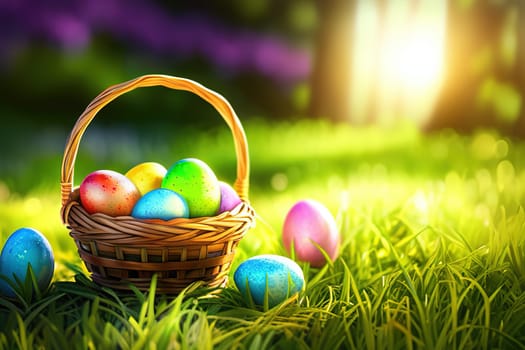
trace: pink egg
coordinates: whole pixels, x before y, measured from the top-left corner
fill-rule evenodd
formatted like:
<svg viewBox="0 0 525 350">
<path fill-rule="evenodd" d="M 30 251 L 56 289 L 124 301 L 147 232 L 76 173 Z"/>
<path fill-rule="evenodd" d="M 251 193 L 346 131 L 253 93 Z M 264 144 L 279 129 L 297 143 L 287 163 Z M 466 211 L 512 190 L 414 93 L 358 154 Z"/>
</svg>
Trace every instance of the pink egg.
<svg viewBox="0 0 525 350">
<path fill-rule="evenodd" d="M 219 213 L 226 211 L 230 211 L 236 207 L 236 206 L 242 202 L 237 193 L 228 183 L 219 180 L 219 184 L 221 192 L 221 199 Z"/>
<path fill-rule="evenodd" d="M 285 248 L 290 254 L 292 241 L 296 257 L 301 261 L 308 262 L 314 267 L 322 267 L 326 262 L 325 258 L 319 247 L 321 247 L 333 261 L 338 256 L 340 241 L 340 234 L 337 228 L 335 220 L 333 216 L 327 208 L 322 203 L 309 199 L 299 201 L 289 210 L 284 222 L 282 235 Z"/>
</svg>

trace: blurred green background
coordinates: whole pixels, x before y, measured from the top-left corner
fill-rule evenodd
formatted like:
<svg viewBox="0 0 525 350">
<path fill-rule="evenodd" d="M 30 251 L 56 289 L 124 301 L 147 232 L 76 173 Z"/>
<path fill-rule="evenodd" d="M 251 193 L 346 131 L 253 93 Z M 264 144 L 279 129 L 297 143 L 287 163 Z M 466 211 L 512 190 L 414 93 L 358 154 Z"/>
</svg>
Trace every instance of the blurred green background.
<svg viewBox="0 0 525 350">
<path fill-rule="evenodd" d="M 521 1 L 458 0 L 446 1 L 293 0 L 284 3 L 274 0 L 175 3 L 157 0 L 33 1 L 3 1 L 0 5 L 1 46 L 0 63 L 1 77 L 0 112 L 2 116 L 0 178 L 20 192 L 31 184 L 21 180 L 28 171 L 23 165 L 28 156 L 60 152 L 68 131 L 87 104 L 106 87 L 148 73 L 162 73 L 193 79 L 222 94 L 230 101 L 243 121 L 259 117 L 274 122 L 319 119 L 356 126 L 376 125 L 390 127 L 403 123 L 413 124 L 422 130 L 431 131 L 451 128 L 465 133 L 481 128 L 494 128 L 511 137 L 522 137 L 525 133 L 523 99 L 525 89 L 524 46 L 525 10 Z M 152 88 L 121 97 L 105 109 L 94 125 L 94 134 L 108 130 L 112 136 L 133 142 L 136 132 L 144 127 L 174 132 L 184 127 L 213 128 L 221 122 L 210 107 L 191 94 Z"/>
</svg>

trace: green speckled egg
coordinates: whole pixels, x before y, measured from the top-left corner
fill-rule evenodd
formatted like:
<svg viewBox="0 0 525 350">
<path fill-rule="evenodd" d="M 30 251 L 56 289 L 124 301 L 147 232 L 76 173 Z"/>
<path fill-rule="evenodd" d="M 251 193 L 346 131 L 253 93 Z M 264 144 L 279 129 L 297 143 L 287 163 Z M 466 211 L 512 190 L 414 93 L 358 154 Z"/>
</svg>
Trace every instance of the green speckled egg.
<svg viewBox="0 0 525 350">
<path fill-rule="evenodd" d="M 192 158 L 186 158 L 178 161 L 169 168 L 162 182 L 161 187 L 169 189 L 178 193 L 185 199 L 188 205 L 190 217 L 215 216 L 220 208 L 221 192 L 219 182 L 216 176 L 210 167 L 204 162 L 198 159 Z"/>
</svg>

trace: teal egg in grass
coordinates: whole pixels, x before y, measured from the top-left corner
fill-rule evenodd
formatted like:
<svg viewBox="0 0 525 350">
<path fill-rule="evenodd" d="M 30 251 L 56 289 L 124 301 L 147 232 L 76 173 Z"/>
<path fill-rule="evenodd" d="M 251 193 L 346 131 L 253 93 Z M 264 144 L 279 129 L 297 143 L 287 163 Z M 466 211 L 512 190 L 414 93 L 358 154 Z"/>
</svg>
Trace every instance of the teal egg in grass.
<svg viewBox="0 0 525 350">
<path fill-rule="evenodd" d="M 0 275 L 4 276 L 14 283 L 16 280 L 14 276 L 23 282 L 25 281 L 29 264 L 30 264 L 37 282 L 38 287 L 42 291 L 46 289 L 49 285 L 53 276 L 54 270 L 54 257 L 51 245 L 44 235 L 35 229 L 29 228 L 20 228 L 11 234 L 5 244 L 0 255 Z M 0 294 L 13 298 L 16 296 L 14 291 L 8 283 L 4 280 L 0 278 Z"/>
<path fill-rule="evenodd" d="M 133 208 L 131 215 L 132 216 L 139 219 L 155 219 L 170 220 L 176 218 L 188 218 L 189 214 L 189 210 L 186 200 L 176 192 L 162 188 L 157 188 L 146 193 L 139 199 Z"/>
<path fill-rule="evenodd" d="M 258 305 L 264 305 L 265 294 L 268 293 L 268 306 L 272 307 L 284 301 L 302 289 L 305 283 L 303 272 L 298 264 L 294 261 L 286 257 L 277 255 L 268 254 L 255 256 L 246 260 L 239 265 L 234 274 L 234 280 L 235 284 L 243 296 L 249 300 L 250 294 L 254 303 Z"/>
</svg>

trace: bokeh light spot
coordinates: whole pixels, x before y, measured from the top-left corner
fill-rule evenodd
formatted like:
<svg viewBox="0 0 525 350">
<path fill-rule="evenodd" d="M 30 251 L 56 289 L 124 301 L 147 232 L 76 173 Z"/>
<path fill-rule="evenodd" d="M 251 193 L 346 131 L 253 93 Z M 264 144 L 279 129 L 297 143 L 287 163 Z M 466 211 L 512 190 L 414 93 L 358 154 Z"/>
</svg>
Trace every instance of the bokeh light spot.
<svg viewBox="0 0 525 350">
<path fill-rule="evenodd" d="M 277 173 L 272 176 L 271 181 L 271 185 L 273 189 L 279 192 L 285 191 L 288 186 L 288 178 L 286 174 L 282 173 Z"/>
</svg>

